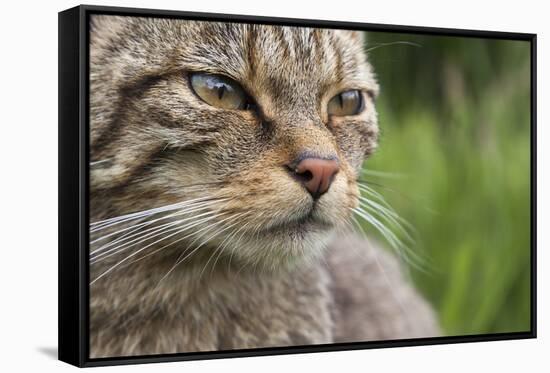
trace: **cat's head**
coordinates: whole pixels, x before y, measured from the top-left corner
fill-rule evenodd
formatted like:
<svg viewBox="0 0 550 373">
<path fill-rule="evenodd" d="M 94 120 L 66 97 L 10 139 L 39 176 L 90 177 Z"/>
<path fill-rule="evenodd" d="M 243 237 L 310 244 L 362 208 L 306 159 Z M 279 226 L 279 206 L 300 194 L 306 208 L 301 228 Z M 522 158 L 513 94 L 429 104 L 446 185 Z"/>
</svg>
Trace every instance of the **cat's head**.
<svg viewBox="0 0 550 373">
<path fill-rule="evenodd" d="M 351 208 L 357 206 L 359 193 L 356 181 L 363 161 L 376 147 L 378 128 L 373 98 L 378 88 L 364 54 L 362 33 L 354 31 L 145 18 L 93 16 L 90 40 L 90 90 L 91 210 L 92 221 L 143 211 L 161 211 L 144 218 L 159 219 L 154 225 L 174 223 L 165 227 L 165 244 L 181 239 L 174 247 L 201 244 L 247 262 L 260 262 L 275 266 L 296 258 L 315 255 L 334 229 L 343 226 L 351 217 Z"/>
</svg>

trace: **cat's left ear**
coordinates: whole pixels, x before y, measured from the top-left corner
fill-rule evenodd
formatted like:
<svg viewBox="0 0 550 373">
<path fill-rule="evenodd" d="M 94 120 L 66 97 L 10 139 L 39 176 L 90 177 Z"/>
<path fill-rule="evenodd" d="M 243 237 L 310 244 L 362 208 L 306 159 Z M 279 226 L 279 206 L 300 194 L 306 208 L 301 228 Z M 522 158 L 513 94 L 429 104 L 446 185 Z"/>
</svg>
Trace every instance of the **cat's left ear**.
<svg viewBox="0 0 550 373">
<path fill-rule="evenodd" d="M 340 34 L 345 38 L 352 42 L 354 44 L 361 47 L 364 45 L 365 39 L 365 32 L 361 31 L 351 30 L 341 30 Z"/>
<path fill-rule="evenodd" d="M 365 40 L 365 33 L 361 31 L 349 31 L 350 37 L 350 38 L 356 42 L 360 43 L 362 46 Z"/>
</svg>

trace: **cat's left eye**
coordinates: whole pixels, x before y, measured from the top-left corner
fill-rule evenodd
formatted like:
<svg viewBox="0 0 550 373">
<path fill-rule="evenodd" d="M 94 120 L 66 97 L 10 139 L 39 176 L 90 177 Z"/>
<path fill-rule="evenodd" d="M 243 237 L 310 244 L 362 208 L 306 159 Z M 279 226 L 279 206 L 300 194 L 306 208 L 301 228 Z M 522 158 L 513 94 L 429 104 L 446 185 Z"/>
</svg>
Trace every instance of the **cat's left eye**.
<svg viewBox="0 0 550 373">
<path fill-rule="evenodd" d="M 190 82 L 193 90 L 201 99 L 212 106 L 218 107 L 223 109 L 238 110 L 243 110 L 248 109 L 250 105 L 247 95 L 238 83 L 227 77 L 220 75 L 201 73 L 195 73 L 190 76 Z"/>
<path fill-rule="evenodd" d="M 356 115 L 363 111 L 364 108 L 363 97 L 362 93 L 358 90 L 349 90 L 340 93 L 335 96 L 330 100 L 328 104 L 327 111 L 329 115 L 340 116 Z"/>
</svg>

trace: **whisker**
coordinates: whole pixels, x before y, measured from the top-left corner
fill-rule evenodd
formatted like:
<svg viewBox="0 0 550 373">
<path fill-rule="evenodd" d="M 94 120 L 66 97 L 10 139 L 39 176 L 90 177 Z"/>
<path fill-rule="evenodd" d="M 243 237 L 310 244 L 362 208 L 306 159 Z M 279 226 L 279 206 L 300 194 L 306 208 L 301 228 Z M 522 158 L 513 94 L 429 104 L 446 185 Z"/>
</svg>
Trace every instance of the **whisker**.
<svg viewBox="0 0 550 373">
<path fill-rule="evenodd" d="M 90 232 L 94 232 L 98 230 L 107 228 L 113 225 L 120 224 L 127 221 L 136 219 L 154 214 L 174 210 L 186 206 L 195 202 L 208 200 L 213 197 L 200 197 L 195 199 L 194 199 L 176 203 L 159 207 L 141 211 L 132 213 L 95 222 L 91 223 L 90 226 L 91 227 Z"/>
<path fill-rule="evenodd" d="M 406 175 L 401 173 L 397 173 L 381 171 L 366 169 L 362 169 L 361 172 L 362 176 L 364 173 L 364 175 L 383 178 L 394 179 L 400 179 L 405 177 Z"/>
<path fill-rule="evenodd" d="M 362 201 L 368 200 L 371 206 L 371 210 L 379 208 L 386 208 L 381 211 L 374 211 L 379 214 L 386 215 L 386 219 L 389 218 L 388 214 L 394 218 L 397 222 L 393 221 L 389 224 L 392 224 L 408 239 L 410 243 L 414 244 L 415 240 L 411 236 L 410 232 L 416 235 L 417 231 L 409 222 L 398 215 L 393 208 L 380 193 L 376 191 L 372 188 L 364 184 L 358 183 L 360 190 L 364 192 L 378 202 L 373 201 L 372 199 L 361 196 Z M 409 257 L 414 257 L 416 263 L 415 267 L 425 273 L 429 275 L 428 268 L 429 258 L 418 254 L 407 246 L 403 244 L 403 249 L 409 254 L 408 261 L 412 259 Z"/>
<path fill-rule="evenodd" d="M 95 255 L 92 259 L 95 263 L 97 261 L 96 259 L 103 257 L 103 258 L 111 256 L 118 253 L 123 249 L 140 244 L 140 243 L 171 231 L 176 230 L 182 228 L 180 224 L 186 221 L 193 219 L 193 220 L 189 225 L 202 222 L 207 221 L 210 216 L 216 212 L 213 211 L 210 211 L 194 216 L 186 218 L 163 224 L 163 225 L 155 227 L 153 231 L 146 234 L 141 234 L 145 232 L 140 232 L 138 237 L 130 241 L 124 243 L 101 253 Z M 195 219 L 204 216 L 208 217 L 201 219 L 197 220 Z"/>
<path fill-rule="evenodd" d="M 136 262 L 144 259 L 161 251 L 162 250 L 168 246 L 163 246 L 163 247 L 156 249 L 150 253 L 147 254 L 129 263 L 129 265 Z M 189 245 L 189 246 L 193 244 L 196 240 L 204 235 L 204 234 L 209 231 L 207 229 L 206 232 L 196 237 Z M 188 238 L 193 236 L 195 234 L 191 234 L 183 238 Z M 200 230 L 196 232 L 194 233 L 198 233 L 202 231 L 203 230 Z M 215 217 L 218 217 L 224 215 L 223 213 L 218 216 Z M 210 220 L 206 220 L 207 223 Z M 215 225 L 215 222 L 214 224 L 211 225 Z"/>
<path fill-rule="evenodd" d="M 106 163 L 111 161 L 111 159 L 104 159 L 102 160 L 94 161 L 90 161 L 90 167 L 94 167 L 101 164 Z"/>
<path fill-rule="evenodd" d="M 161 247 L 147 254 L 146 254 L 139 258 L 129 263 L 128 262 L 128 266 L 134 263 L 144 259 L 155 254 L 176 243 L 180 241 L 179 240 L 177 241 L 172 242 L 169 244 Z M 182 238 L 182 239 L 187 238 L 194 237 L 192 236 L 199 234 L 197 233 L 203 232 L 195 238 L 188 246 L 192 245 L 198 239 L 203 236 L 208 232 L 211 227 L 215 226 L 215 222 L 213 223 L 207 227 L 206 231 L 202 232 L 204 230 L 202 229 L 196 232 L 191 233 Z M 181 257 L 181 253 L 178 257 L 179 258 Z"/>
<path fill-rule="evenodd" d="M 164 206 L 141 211 L 131 213 L 98 221 L 90 223 L 91 232 L 122 222 L 129 220 L 137 219 L 152 214 L 159 212 L 168 211 L 179 208 L 181 203 L 177 203 Z"/>
<path fill-rule="evenodd" d="M 248 223 L 246 223 L 240 227 L 236 229 L 235 229 L 228 235 L 226 237 L 216 248 L 214 251 L 213 255 L 217 255 L 215 254 L 218 253 L 214 262 L 211 268 L 211 270 L 210 274 L 212 275 L 214 269 L 220 257 L 223 253 L 223 250 L 230 244 L 232 240 Z M 232 254 L 235 247 L 235 245 L 231 251 Z M 228 264 L 228 268 L 229 270 L 229 266 Z"/>
<path fill-rule="evenodd" d="M 215 233 L 214 237 L 210 237 L 206 240 L 200 245 L 203 245 L 210 240 L 215 237 L 218 236 L 225 231 L 239 224 L 240 222 L 238 221 L 234 223 Z M 221 244 L 214 250 L 214 251 L 212 255 L 210 255 L 209 259 L 208 259 L 200 273 L 197 281 L 201 281 L 200 280 L 210 261 L 216 253 L 218 249 L 219 249 Z M 246 213 L 241 213 L 241 214 L 234 217 L 234 219 L 244 216 L 242 215 Z M 225 241 L 227 238 L 222 241 L 222 242 L 226 242 Z"/>
<path fill-rule="evenodd" d="M 178 258 L 175 263 L 168 271 L 159 281 L 160 282 L 157 284 L 157 288 L 158 286 L 163 280 L 169 276 L 178 265 L 184 261 L 199 249 L 203 245 L 210 239 L 213 237 L 211 235 L 211 237 L 195 248 L 181 259 Z M 209 225 L 210 228 L 214 226 L 218 225 L 234 217 L 232 216 L 227 217 L 229 218 L 222 219 L 222 220 L 218 222 L 214 222 L 214 224 L 210 226 Z M 186 237 L 183 238 L 176 241 L 174 242 L 176 242 L 180 241 Z M 201 232 L 200 231 L 200 230 L 196 232 L 195 233 Z M 206 226 L 203 230 L 207 228 Z"/>
<path fill-rule="evenodd" d="M 230 267 L 231 263 L 235 250 L 236 252 L 236 246 L 237 248 L 240 244 L 243 237 L 246 232 L 246 228 L 250 223 L 252 221 L 249 221 L 241 227 L 241 231 L 242 231 L 239 237 L 236 241 L 231 250 L 228 263 L 228 270 Z"/>
<path fill-rule="evenodd" d="M 389 229 L 377 219 L 361 208 L 353 208 L 352 210 L 360 217 L 362 218 L 378 230 L 395 251 L 401 257 L 408 263 L 415 267 L 416 269 L 424 271 L 424 260 L 417 255 L 406 245 Z"/>
<path fill-rule="evenodd" d="M 377 49 L 383 47 L 395 45 L 407 45 L 417 47 L 422 47 L 422 45 L 417 43 L 406 41 L 394 41 L 396 42 L 380 43 L 370 48 L 365 49 L 366 54 L 367 53 L 369 52 Z"/>
<path fill-rule="evenodd" d="M 407 202 L 417 204 L 419 200 L 418 198 L 414 198 L 400 191 L 390 187 L 378 183 L 370 182 L 372 181 L 358 179 L 357 182 L 359 187 L 363 190 L 368 193 L 377 194 L 383 199 L 378 192 L 368 186 L 367 184 L 373 185 L 393 193 L 406 200 Z M 427 206 L 422 205 L 418 207 L 425 210 L 434 215 L 439 215 L 440 213 Z"/>
<path fill-rule="evenodd" d="M 414 232 L 415 230 L 409 222 L 402 218 L 398 215 L 392 210 L 386 208 L 368 199 L 363 197 L 359 197 L 361 206 L 371 211 L 376 213 L 385 220 L 385 221 L 394 226 L 406 237 L 409 242 L 414 243 L 415 241 L 411 235 L 407 230 L 408 229 Z"/>
<path fill-rule="evenodd" d="M 128 260 L 141 252 L 146 249 L 154 245 L 175 235 L 179 234 L 183 231 L 188 229 L 193 226 L 189 226 L 181 230 L 179 230 L 154 242 L 149 244 L 129 255 L 112 266 L 101 274 L 89 284 L 92 285 L 99 280 L 122 264 Z M 212 219 L 216 218 L 216 214 L 214 217 L 209 217 Z M 179 242 L 175 241 L 172 243 Z M 195 224 L 200 224 L 199 222 Z M 187 236 L 183 238 L 182 239 L 186 238 Z"/>
<path fill-rule="evenodd" d="M 164 220 L 172 217 L 184 215 L 189 213 L 194 212 L 200 211 L 206 209 L 212 205 L 220 202 L 220 200 L 215 200 L 217 201 L 204 202 L 199 205 L 193 205 L 189 208 L 184 210 L 182 209 L 172 214 L 145 222 L 137 224 L 131 226 L 106 235 L 92 241 L 91 244 L 95 243 L 104 239 L 120 233 L 133 228 L 140 228 L 152 224 L 161 220 Z M 126 234 L 114 240 L 91 252 L 94 253 L 102 250 L 103 248 L 111 246 L 125 237 L 131 237 Z M 154 228 L 155 227 L 139 232 L 142 233 L 146 231 Z"/>
<path fill-rule="evenodd" d="M 359 183 L 358 184 L 359 189 L 372 197 L 373 197 L 385 206 L 391 209 L 391 207 L 384 197 L 378 192 L 375 190 L 366 185 Z"/>
</svg>

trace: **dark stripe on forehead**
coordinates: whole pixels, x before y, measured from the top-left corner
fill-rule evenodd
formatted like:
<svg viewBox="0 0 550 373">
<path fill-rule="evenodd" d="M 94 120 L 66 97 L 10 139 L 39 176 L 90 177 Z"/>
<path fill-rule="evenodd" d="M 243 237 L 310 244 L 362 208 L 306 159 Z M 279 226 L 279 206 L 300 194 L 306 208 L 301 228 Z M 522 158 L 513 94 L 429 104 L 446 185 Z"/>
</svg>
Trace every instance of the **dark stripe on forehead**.
<svg viewBox="0 0 550 373">
<path fill-rule="evenodd" d="M 257 65 L 256 60 L 257 60 L 256 55 L 256 50 L 257 38 L 258 34 L 255 25 L 248 25 L 247 29 L 246 38 L 246 46 L 247 50 L 246 53 L 248 65 L 248 74 L 251 79 L 255 75 L 256 65 Z"/>
<path fill-rule="evenodd" d="M 293 31 L 295 42 L 295 47 L 297 54 L 297 59 L 295 62 L 300 64 L 305 67 L 310 65 L 311 59 L 311 55 L 313 47 L 310 45 L 309 40 L 310 33 L 308 29 L 294 28 Z"/>
<path fill-rule="evenodd" d="M 337 81 L 341 81 L 343 79 L 344 75 L 344 67 L 342 57 L 342 52 L 337 39 L 336 35 L 335 35 L 331 33 L 329 37 L 329 43 L 333 53 L 334 53 L 336 61 L 336 73 L 335 75 L 337 79 Z"/>
<path fill-rule="evenodd" d="M 311 33 L 310 34 L 310 43 L 313 45 L 315 53 L 315 61 L 318 63 L 322 63 L 323 57 L 323 46 L 322 39 L 321 30 L 317 29 L 313 29 Z"/>
<path fill-rule="evenodd" d="M 283 29 L 283 27 L 279 26 L 272 26 L 275 33 L 275 36 L 279 46 L 282 51 L 283 55 L 283 57 L 286 61 L 290 56 L 290 47 L 288 42 L 286 39 Z"/>
</svg>

